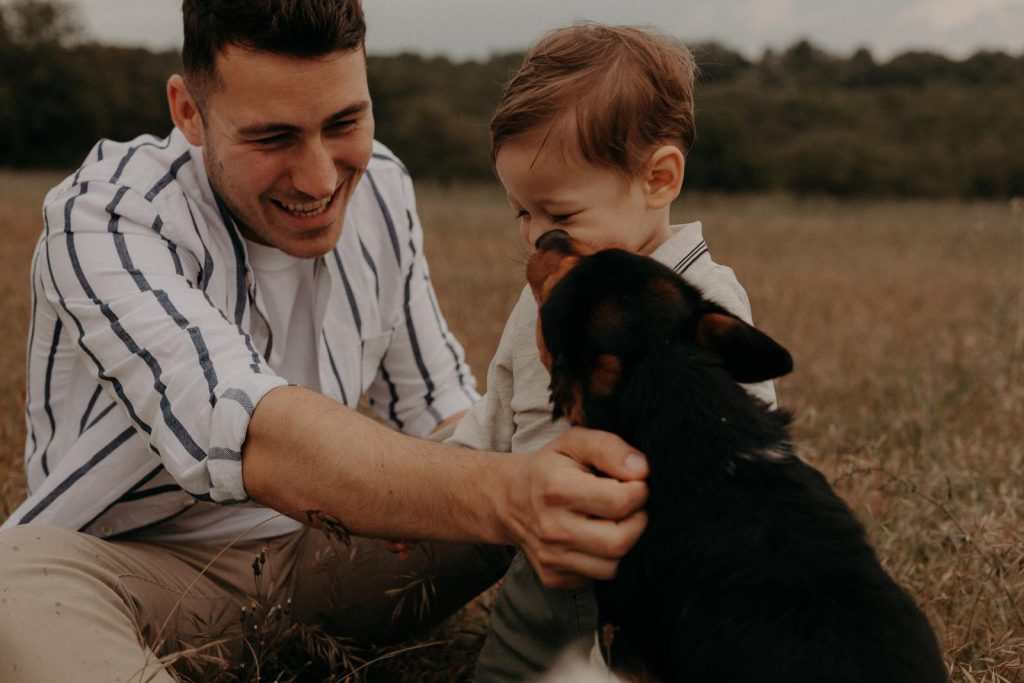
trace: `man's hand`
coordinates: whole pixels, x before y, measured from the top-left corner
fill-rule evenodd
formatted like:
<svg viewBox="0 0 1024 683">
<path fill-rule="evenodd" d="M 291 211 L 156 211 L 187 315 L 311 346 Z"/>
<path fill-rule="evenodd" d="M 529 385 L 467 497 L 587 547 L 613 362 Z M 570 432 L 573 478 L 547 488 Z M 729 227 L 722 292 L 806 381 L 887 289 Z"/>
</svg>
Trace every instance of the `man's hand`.
<svg viewBox="0 0 1024 683">
<path fill-rule="evenodd" d="M 616 435 L 574 427 L 538 453 L 510 458 L 520 467 L 508 482 L 506 521 L 508 533 L 524 551 L 543 584 L 553 588 L 571 588 L 583 585 L 587 579 L 610 579 L 615 576 L 619 560 L 637 541 L 646 524 L 646 515 L 642 508 L 647 498 L 647 485 L 643 480 L 648 474 L 646 460 Z M 599 476 L 594 469 L 608 476 Z"/>
</svg>

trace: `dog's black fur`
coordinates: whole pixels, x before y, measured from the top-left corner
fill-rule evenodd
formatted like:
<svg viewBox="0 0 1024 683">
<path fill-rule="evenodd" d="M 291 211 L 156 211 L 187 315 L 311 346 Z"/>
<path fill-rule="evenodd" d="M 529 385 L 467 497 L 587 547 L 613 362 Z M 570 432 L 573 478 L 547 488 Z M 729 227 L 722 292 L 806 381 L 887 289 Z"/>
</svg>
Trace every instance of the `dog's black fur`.
<svg viewBox="0 0 1024 683">
<path fill-rule="evenodd" d="M 757 382 L 786 374 L 793 365 L 786 349 L 707 299 L 673 272 L 654 260 L 618 250 L 608 250 L 584 257 L 553 286 L 542 283 L 544 266 L 534 264 L 530 279 L 541 302 L 542 351 L 552 371 L 552 397 L 557 410 L 590 427 L 615 432 L 647 456 L 650 467 L 647 529 L 634 548 L 622 559 L 616 579 L 596 584 L 600 619 L 611 645 L 604 652 L 614 671 L 642 680 L 716 682 L 939 682 L 949 680 L 937 642 L 924 614 L 881 567 L 860 523 L 819 472 L 793 455 L 788 432 L 789 415 L 751 397 L 736 382 Z M 540 240 L 533 260 L 576 253 L 562 232 Z"/>
</svg>

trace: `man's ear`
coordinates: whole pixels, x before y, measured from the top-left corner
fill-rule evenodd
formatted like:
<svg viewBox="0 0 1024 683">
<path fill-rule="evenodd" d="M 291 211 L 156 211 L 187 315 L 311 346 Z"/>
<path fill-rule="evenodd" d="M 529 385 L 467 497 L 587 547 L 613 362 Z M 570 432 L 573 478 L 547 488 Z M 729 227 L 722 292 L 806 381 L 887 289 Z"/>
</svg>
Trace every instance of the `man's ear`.
<svg viewBox="0 0 1024 683">
<path fill-rule="evenodd" d="M 652 209 L 660 209 L 666 207 L 679 196 L 684 177 L 685 158 L 681 150 L 673 145 L 663 145 L 655 150 L 650 156 L 644 169 L 644 176 L 648 207 Z"/>
<path fill-rule="evenodd" d="M 202 146 L 204 141 L 202 116 L 196 100 L 184 79 L 181 75 L 175 74 L 167 82 L 167 95 L 171 118 L 178 129 L 182 131 L 189 143 L 195 146 Z"/>
<path fill-rule="evenodd" d="M 758 382 L 782 376 L 790 372 L 793 367 L 792 358 L 787 350 L 764 333 L 722 309 L 717 307 L 700 315 L 697 329 L 697 344 L 715 352 L 722 360 L 725 368 L 737 382 L 746 383 Z"/>
</svg>

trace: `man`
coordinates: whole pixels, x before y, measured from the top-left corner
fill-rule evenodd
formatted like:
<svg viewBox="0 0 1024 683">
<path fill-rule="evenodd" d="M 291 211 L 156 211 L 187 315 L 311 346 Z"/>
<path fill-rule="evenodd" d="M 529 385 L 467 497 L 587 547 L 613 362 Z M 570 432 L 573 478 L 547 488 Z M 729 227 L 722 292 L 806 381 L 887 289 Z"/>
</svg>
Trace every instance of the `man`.
<svg viewBox="0 0 1024 683">
<path fill-rule="evenodd" d="M 541 452 L 512 456 L 457 450 L 417 438 L 457 418 L 476 396 L 459 347 L 447 330 L 430 288 L 410 180 L 397 158 L 373 140 L 373 117 L 366 79 L 363 18 L 358 0 L 184 0 L 184 75 L 170 78 L 167 95 L 176 129 L 166 140 L 145 136 L 125 145 L 101 140 L 80 170 L 48 194 L 33 270 L 34 301 L 29 363 L 27 468 L 30 494 L 0 531 L 0 680 L 171 680 L 156 655 L 217 638 L 232 657 L 241 652 L 240 606 L 247 597 L 292 604 L 293 616 L 368 643 L 395 638 L 444 617 L 499 576 L 508 558 L 501 545 L 520 545 L 544 582 L 558 587 L 609 576 L 644 527 L 645 461 L 612 435 L 573 430 Z M 433 582 L 437 598 L 411 609 L 398 590 L 411 577 Z M 405 562 L 373 538 L 426 540 Z M 362 392 L 402 433 L 352 411 Z M 262 578 L 254 595 L 253 558 Z"/>
</svg>

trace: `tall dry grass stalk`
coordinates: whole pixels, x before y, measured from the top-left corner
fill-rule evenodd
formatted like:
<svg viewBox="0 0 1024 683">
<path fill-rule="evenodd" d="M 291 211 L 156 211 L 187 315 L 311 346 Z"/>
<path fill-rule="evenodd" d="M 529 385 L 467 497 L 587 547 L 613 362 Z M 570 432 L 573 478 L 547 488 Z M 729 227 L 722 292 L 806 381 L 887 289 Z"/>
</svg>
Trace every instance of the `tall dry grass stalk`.
<svg viewBox="0 0 1024 683">
<path fill-rule="evenodd" d="M 863 519 L 886 567 L 920 602 L 938 630 L 955 681 L 1024 681 L 1024 341 L 1024 218 L 1005 202 L 843 201 L 772 196 L 688 196 L 684 192 L 673 217 L 678 221 L 701 219 L 714 259 L 733 268 L 749 292 L 756 323 L 792 350 L 796 371 L 779 382 L 780 403 L 796 413 L 795 430 L 803 455 L 826 473 Z M 420 187 L 419 196 L 433 278 L 450 325 L 466 345 L 470 362 L 481 381 L 507 315 L 523 283 L 524 248 L 519 242 L 512 214 L 497 186 Z M 487 611 L 480 604 L 420 644 L 410 643 L 385 653 L 361 653 L 317 630 L 291 623 L 285 610 L 256 602 L 247 613 L 266 635 L 252 646 L 246 668 L 221 671 L 223 681 L 294 680 L 468 680 Z M 0 253 L 0 313 L 7 322 L 0 354 L 0 518 L 24 496 L 22 471 L 24 351 L 28 308 L 28 260 L 39 226 L 39 199 L 55 176 L 1 173 L 0 178 L 0 226 L 9 243 Z M 193 654 L 217 658 L 212 649 Z"/>
</svg>

